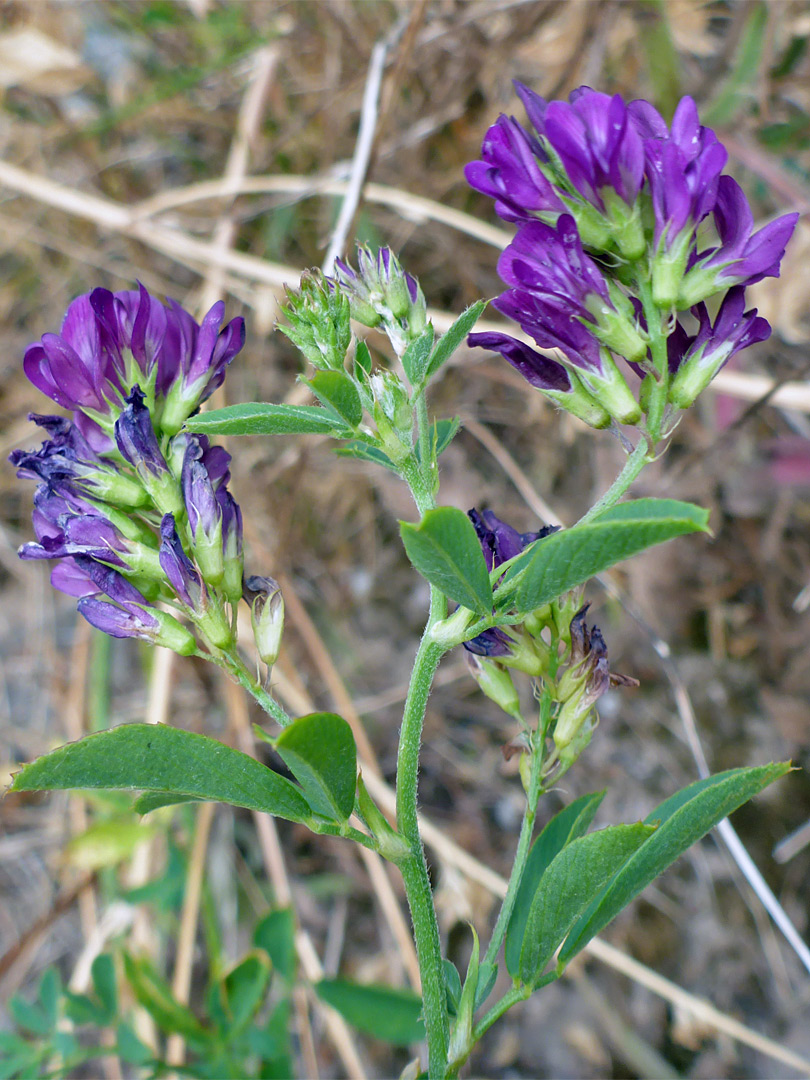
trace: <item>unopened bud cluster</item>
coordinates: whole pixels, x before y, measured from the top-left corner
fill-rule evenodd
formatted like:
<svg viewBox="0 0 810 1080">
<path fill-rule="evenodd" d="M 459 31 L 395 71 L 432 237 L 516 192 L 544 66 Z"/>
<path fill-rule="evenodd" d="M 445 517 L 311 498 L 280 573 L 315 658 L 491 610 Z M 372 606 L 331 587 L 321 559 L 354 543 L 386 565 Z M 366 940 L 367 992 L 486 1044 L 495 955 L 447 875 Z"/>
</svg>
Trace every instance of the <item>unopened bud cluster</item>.
<svg viewBox="0 0 810 1080">
<path fill-rule="evenodd" d="M 378 327 L 385 332 L 400 357 L 408 345 L 420 335 L 427 325 L 426 302 L 418 281 L 404 270 L 395 256 L 388 247 L 380 248 L 375 254 L 369 248 L 361 246 L 357 248 L 357 271 L 341 259 L 335 262 L 335 283 L 338 291 L 348 296 L 353 319 L 370 328 Z"/>
<path fill-rule="evenodd" d="M 242 347 L 245 327 L 238 317 L 222 328 L 224 305 L 218 302 L 198 325 L 178 304 L 163 305 L 141 286 L 138 291 L 112 293 L 100 288 L 71 302 L 59 335 L 48 334 L 27 349 L 23 366 L 33 384 L 73 416 L 30 415 L 48 436 L 37 451 L 14 450 L 10 459 L 21 477 L 36 479 L 33 521 L 36 539 L 20 548 L 21 558 L 56 560 L 50 579 L 56 588 L 78 598 L 78 611 L 94 626 L 115 637 L 138 637 L 187 655 L 197 651 L 199 640 L 207 649 L 230 651 L 235 643 L 235 609 L 243 593 L 242 515 L 228 488 L 230 455 L 203 436 L 180 430 L 185 421 L 223 381 L 227 366 Z"/>
<path fill-rule="evenodd" d="M 468 183 L 494 200 L 496 212 L 519 229 L 500 259 L 497 270 L 509 288 L 492 303 L 542 349 L 558 349 L 559 361 L 504 333 L 471 334 L 469 343 L 498 352 L 539 391 L 593 427 L 639 423 L 648 410 L 652 382 L 660 385 L 669 408 L 687 408 L 735 352 L 770 336 L 770 325 L 753 310 L 745 311 L 744 288 L 766 276 L 775 276 L 799 215 L 787 214 L 754 233 L 752 211 L 739 184 L 723 172 L 728 154 L 713 132 L 700 124 L 694 100 L 683 97 L 669 126 L 648 101 L 629 102 L 581 86 L 567 101 L 546 101 L 525 86 L 515 84 L 530 121 L 528 128 L 503 114 L 485 135 L 481 159 L 466 166 Z"/>
</svg>

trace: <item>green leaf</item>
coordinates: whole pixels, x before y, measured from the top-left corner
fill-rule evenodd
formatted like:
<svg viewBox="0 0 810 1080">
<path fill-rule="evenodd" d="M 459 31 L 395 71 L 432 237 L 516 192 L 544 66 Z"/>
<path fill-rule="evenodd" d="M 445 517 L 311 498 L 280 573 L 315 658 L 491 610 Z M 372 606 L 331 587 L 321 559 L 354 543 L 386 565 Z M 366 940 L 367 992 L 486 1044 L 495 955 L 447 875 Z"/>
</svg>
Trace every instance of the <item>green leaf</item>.
<svg viewBox="0 0 810 1080">
<path fill-rule="evenodd" d="M 489 614 L 492 609 L 492 589 L 484 556 L 472 523 L 463 511 L 450 507 L 441 507 L 426 512 L 418 526 L 404 522 L 400 523 L 402 539 L 409 559 L 422 576 L 459 604 L 481 614 Z"/>
<path fill-rule="evenodd" d="M 338 455 L 352 457 L 385 467 L 398 474 L 398 469 L 386 454 L 377 447 L 371 446 L 360 440 L 354 440 L 336 448 L 335 451 Z"/>
<path fill-rule="evenodd" d="M 108 866 L 113 866 L 130 857 L 136 848 L 155 834 L 155 828 L 135 820 L 124 820 L 117 817 L 112 819 L 95 822 L 84 832 L 72 838 L 65 848 L 65 855 L 70 864 L 80 869 L 95 870 Z"/>
<path fill-rule="evenodd" d="M 428 324 L 419 336 L 409 344 L 402 356 L 401 360 L 403 368 L 412 386 L 419 384 L 426 372 L 434 338 L 434 330 L 432 324 Z"/>
<path fill-rule="evenodd" d="M 531 544 L 509 569 L 495 595 L 496 608 L 500 610 L 515 608 L 519 614 L 525 614 L 552 600 L 611 566 L 649 547 L 680 535 L 697 531 L 708 531 L 708 511 L 694 505 L 673 500 L 644 499 L 617 505 L 590 522 L 554 533 Z"/>
<path fill-rule="evenodd" d="M 94 990 L 106 1015 L 106 1023 L 111 1023 L 117 1013 L 117 1003 L 118 999 L 115 966 L 112 956 L 102 953 L 92 963 L 91 974 Z"/>
<path fill-rule="evenodd" d="M 305 822 L 311 817 L 311 811 L 299 789 L 289 781 L 252 758 L 210 738 L 159 724 L 126 724 L 61 747 L 25 766 L 14 778 L 10 791 L 59 790 L 90 788 L 141 790 L 165 793 L 171 791 L 186 798 L 223 802 L 269 813 L 294 821 Z"/>
<path fill-rule="evenodd" d="M 370 351 L 365 341 L 357 340 L 355 347 L 355 355 L 354 360 L 356 367 L 360 369 L 366 377 L 372 373 L 373 364 Z"/>
<path fill-rule="evenodd" d="M 605 790 L 592 794 L 584 795 L 556 814 L 545 826 L 533 844 L 521 877 L 505 938 L 505 959 L 507 970 L 514 978 L 519 974 L 520 952 L 531 907 L 542 877 L 551 862 L 567 844 L 586 833 L 605 794 Z"/>
<path fill-rule="evenodd" d="M 679 520 L 691 521 L 695 527 L 695 531 L 708 531 L 709 511 L 697 505 L 673 499 L 647 497 L 618 503 L 599 514 L 594 520 L 598 522 L 636 520 L 640 521 Z"/>
<path fill-rule="evenodd" d="M 488 997 L 492 990 L 496 981 L 498 973 L 498 963 L 486 963 L 482 962 L 479 966 L 477 985 L 474 1006 L 474 1010 L 478 1009 Z"/>
<path fill-rule="evenodd" d="M 240 1036 L 264 1002 L 271 976 L 271 965 L 266 953 L 255 951 L 244 958 L 216 983 L 213 989 L 211 1014 L 216 1018 L 226 1042 L 230 1043 Z"/>
<path fill-rule="evenodd" d="M 566 964 L 637 895 L 694 843 L 718 823 L 764 788 L 790 771 L 790 763 L 777 763 L 759 767 L 730 770 L 694 783 L 662 803 L 645 819 L 647 823 L 658 823 L 657 830 L 626 863 L 584 913 L 572 930 L 560 954 L 560 964 Z"/>
<path fill-rule="evenodd" d="M 431 378 L 456 350 L 472 329 L 486 307 L 486 301 L 481 300 L 475 303 L 465 310 L 438 341 L 435 348 L 429 358 L 425 369 L 424 378 Z"/>
<path fill-rule="evenodd" d="M 276 740 L 276 749 L 290 770 L 300 782 L 312 809 L 317 813 L 336 821 L 346 822 L 353 811 L 357 779 L 356 745 L 350 726 L 342 717 L 331 713 L 313 713 L 296 720 L 284 729 Z"/>
<path fill-rule="evenodd" d="M 656 826 L 636 823 L 631 825 L 616 825 L 572 840 L 552 861 L 542 877 L 530 909 L 520 954 L 519 972 L 522 982 L 531 986 L 539 979 L 556 949 L 565 938 L 571 927 L 593 897 L 654 831 Z"/>
<path fill-rule="evenodd" d="M 423 1040 L 425 1036 L 424 1024 L 421 1019 L 422 1003 L 419 996 L 410 991 L 375 985 L 362 985 L 343 980 L 324 979 L 313 986 L 319 997 L 333 1007 L 351 1024 L 359 1030 L 378 1039 L 398 1045 L 405 1045 Z"/>
<path fill-rule="evenodd" d="M 143 1065 L 152 1060 L 152 1051 L 138 1037 L 132 1027 L 127 1022 L 121 1022 L 117 1028 L 116 1051 L 119 1057 L 128 1064 Z"/>
<path fill-rule="evenodd" d="M 342 437 L 351 434 L 334 415 L 319 406 L 260 403 L 243 403 L 199 414 L 188 419 L 186 425 L 188 430 L 205 434 L 228 435 L 284 434 L 301 433 L 334 434 Z"/>
<path fill-rule="evenodd" d="M 338 417 L 352 428 L 356 428 L 362 419 L 363 409 L 358 392 L 353 382 L 345 372 L 334 370 L 318 371 L 311 379 L 303 380 L 322 404 L 336 413 Z"/>
<path fill-rule="evenodd" d="M 204 1045 L 208 1038 L 206 1031 L 189 1008 L 176 1001 L 169 986 L 146 958 L 135 958 L 124 952 L 124 963 L 126 978 L 137 1000 L 152 1017 L 160 1029 L 167 1033 L 178 1033 L 197 1046 Z"/>
<path fill-rule="evenodd" d="M 456 1015 L 462 991 L 462 985 L 459 972 L 454 963 L 449 958 L 443 958 L 443 964 L 444 976 L 448 1007 L 448 1013 L 452 1016 Z"/>
<path fill-rule="evenodd" d="M 296 972 L 295 919 L 293 911 L 289 906 L 272 910 L 258 922 L 254 930 L 253 943 L 268 954 L 275 970 L 287 981 L 292 981 Z"/>
<path fill-rule="evenodd" d="M 148 792 L 138 797 L 133 804 L 134 811 L 142 816 L 155 810 L 168 806 L 191 802 L 200 801 L 196 796 L 184 795 L 174 792 L 158 791 L 160 792 Z"/>
<path fill-rule="evenodd" d="M 437 419 L 430 428 L 430 437 L 435 449 L 435 455 L 437 459 L 450 443 L 455 436 L 460 426 L 460 417 Z M 421 463 L 421 455 L 418 442 L 414 448 L 417 460 Z"/>
</svg>

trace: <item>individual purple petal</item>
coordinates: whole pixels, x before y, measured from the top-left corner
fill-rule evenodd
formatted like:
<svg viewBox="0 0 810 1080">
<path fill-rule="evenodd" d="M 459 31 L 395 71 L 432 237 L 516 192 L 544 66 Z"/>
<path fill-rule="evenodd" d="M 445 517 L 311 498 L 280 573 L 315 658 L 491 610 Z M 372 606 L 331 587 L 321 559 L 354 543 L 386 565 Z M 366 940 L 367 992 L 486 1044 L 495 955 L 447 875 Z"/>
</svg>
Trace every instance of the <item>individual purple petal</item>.
<svg viewBox="0 0 810 1080">
<path fill-rule="evenodd" d="M 505 334 L 493 332 L 468 335 L 468 344 L 472 347 L 480 347 L 499 353 L 532 385 L 540 389 L 567 392 L 571 391 L 571 381 L 565 367 L 557 362 L 537 352 L 525 343 Z"/>
<path fill-rule="evenodd" d="M 150 476 L 157 478 L 167 477 L 169 472 L 167 464 L 158 444 L 149 409 L 145 404 L 145 396 L 136 384 L 126 399 L 126 406 L 116 422 L 114 428 L 116 443 L 121 454 L 145 481 Z"/>
<path fill-rule="evenodd" d="M 172 588 L 182 603 L 195 612 L 202 612 L 206 604 L 206 596 L 201 577 L 186 553 L 176 528 L 175 520 L 172 514 L 165 514 L 162 520 L 160 529 L 161 541 L 159 552 L 160 564 Z"/>
<path fill-rule="evenodd" d="M 86 570 L 82 569 L 76 559 L 72 557 L 67 557 L 58 561 L 51 571 L 50 579 L 53 587 L 66 594 L 77 598 L 97 594 L 100 590 Z"/>
<path fill-rule="evenodd" d="M 470 640 L 463 643 L 465 649 L 476 655 L 487 657 L 493 657 L 506 656 L 510 654 L 514 639 L 499 627 L 494 627 L 483 632 Z"/>
<path fill-rule="evenodd" d="M 155 616 L 145 610 L 132 608 L 122 608 L 93 596 L 86 596 L 78 601 L 77 610 L 92 626 L 113 637 L 120 638 L 133 637 L 153 641 L 160 629 L 160 624 Z"/>
</svg>

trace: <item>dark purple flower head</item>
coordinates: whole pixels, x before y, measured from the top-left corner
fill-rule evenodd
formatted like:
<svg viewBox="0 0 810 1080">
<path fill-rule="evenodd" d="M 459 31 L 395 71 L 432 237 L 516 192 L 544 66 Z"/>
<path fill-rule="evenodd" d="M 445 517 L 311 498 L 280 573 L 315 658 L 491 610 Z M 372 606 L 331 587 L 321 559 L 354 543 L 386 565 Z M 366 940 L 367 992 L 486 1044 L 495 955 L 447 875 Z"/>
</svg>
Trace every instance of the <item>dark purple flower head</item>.
<svg viewBox="0 0 810 1080">
<path fill-rule="evenodd" d="M 25 352 L 24 371 L 35 386 L 63 407 L 83 413 L 109 433 L 113 419 L 123 405 L 125 396 L 136 382 L 145 388 L 150 403 L 156 394 L 166 416 L 164 429 L 174 434 L 186 419 L 221 383 L 228 363 L 242 347 L 244 335 L 243 319 L 236 319 L 220 330 L 225 306 L 217 303 L 199 325 L 173 300 L 167 308 L 141 285 L 138 290 L 114 293 L 102 288 L 77 298 L 69 307 L 59 335 L 47 334 Z"/>
<path fill-rule="evenodd" d="M 514 118 L 502 115 L 487 132 L 482 147 L 482 159 L 468 164 L 464 170 L 467 181 L 473 188 L 494 199 L 496 213 L 506 221 L 528 221 L 543 212 L 557 214 L 565 211 L 565 206 L 556 193 L 551 183 L 539 166 L 538 160 L 547 161 L 547 157 L 537 140 L 532 138 Z"/>
<path fill-rule="evenodd" d="M 511 526 L 500 520 L 490 509 L 480 512 L 474 508 L 467 512 L 476 532 L 489 570 L 496 568 L 518 555 L 530 544 L 539 539 L 544 538 L 559 530 L 557 526 L 545 526 L 535 532 L 520 533 Z"/>
<path fill-rule="evenodd" d="M 609 96 L 584 86 L 572 92 L 568 102 L 554 101 L 548 103 L 521 84 L 516 84 L 517 91 L 538 134 L 546 140 L 560 160 L 571 184 L 584 199 L 601 210 L 605 210 L 604 192 L 612 189 L 629 207 L 635 202 L 642 183 L 644 172 L 644 154 L 642 140 L 620 95 Z"/>
<path fill-rule="evenodd" d="M 185 551 L 178 533 L 173 515 L 168 513 L 162 519 L 160 530 L 161 542 L 159 553 L 160 564 L 172 588 L 180 601 L 193 613 L 203 613 L 207 605 L 207 594 L 200 575 Z"/>
<path fill-rule="evenodd" d="M 700 324 L 696 335 L 689 336 L 680 325 L 668 340 L 670 370 L 673 376 L 669 396 L 671 401 L 680 408 L 688 408 L 719 371 L 735 353 L 770 336 L 771 328 L 767 320 L 757 315 L 756 309 L 745 311 L 745 290 L 743 286 L 735 286 L 727 293 L 713 323 L 704 304 L 696 305 L 691 311 Z"/>
</svg>

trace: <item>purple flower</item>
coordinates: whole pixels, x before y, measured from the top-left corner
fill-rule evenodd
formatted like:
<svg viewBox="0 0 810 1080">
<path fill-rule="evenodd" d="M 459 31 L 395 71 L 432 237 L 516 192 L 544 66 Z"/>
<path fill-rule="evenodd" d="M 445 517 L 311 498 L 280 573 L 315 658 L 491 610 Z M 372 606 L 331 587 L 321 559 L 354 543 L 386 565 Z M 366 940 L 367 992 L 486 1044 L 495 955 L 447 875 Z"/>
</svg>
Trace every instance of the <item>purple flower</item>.
<svg viewBox="0 0 810 1080">
<path fill-rule="evenodd" d="M 224 570 L 223 527 L 223 509 L 204 461 L 204 452 L 200 442 L 192 439 L 187 446 L 182 468 L 181 484 L 194 554 L 204 578 L 212 585 L 218 585 L 222 582 Z"/>
<path fill-rule="evenodd" d="M 501 658 L 510 656 L 515 640 L 500 627 L 495 627 L 484 631 L 470 640 L 463 643 L 465 649 L 475 655 L 493 658 Z"/>
<path fill-rule="evenodd" d="M 697 255 L 681 286 L 678 303 L 680 307 L 692 306 L 717 292 L 737 284 L 752 284 L 768 276 L 779 276 L 780 264 L 799 217 L 798 213 L 783 215 L 753 234 L 753 216 L 748 200 L 737 182 L 727 175 L 719 179 L 717 198 L 714 210 L 714 221 L 720 241 L 720 246 Z"/>
<path fill-rule="evenodd" d="M 521 553 L 528 545 L 539 539 L 545 538 L 558 530 L 558 526 L 545 526 L 535 532 L 520 533 L 511 526 L 501 520 L 490 509 L 480 512 L 474 508 L 468 511 L 468 516 L 473 524 L 484 554 L 488 569 L 493 570 Z"/>
<path fill-rule="evenodd" d="M 80 556 L 73 560 L 75 578 L 83 577 L 88 587 L 92 586 L 93 592 L 83 592 L 76 609 L 90 624 L 113 637 L 122 638 L 135 637 L 170 648 L 184 655 L 191 655 L 196 649 L 196 643 L 191 633 L 169 614 L 152 607 L 141 593 L 120 573 L 89 558 Z"/>
<path fill-rule="evenodd" d="M 565 211 L 565 206 L 556 193 L 551 183 L 538 164 L 538 160 L 547 163 L 548 158 L 537 140 L 532 138 L 514 118 L 502 115 L 487 132 L 482 147 L 482 159 L 466 165 L 464 171 L 467 181 L 473 188 L 494 199 L 496 213 L 506 221 L 528 221 L 543 213 L 558 214 Z"/>
<path fill-rule="evenodd" d="M 177 513 L 182 509 L 183 503 L 179 487 L 169 468 L 158 443 L 150 411 L 145 403 L 145 397 L 137 383 L 125 400 L 127 404 L 114 424 L 114 435 L 119 452 L 135 470 L 138 477 L 159 511 L 163 513 Z"/>
<path fill-rule="evenodd" d="M 555 228 L 536 221 L 522 226 L 499 260 L 499 274 L 511 288 L 495 299 L 493 306 L 519 323 L 541 348 L 560 348 L 569 371 L 566 383 L 553 361 L 541 362 L 537 354 L 505 335 L 483 341 L 480 335 L 472 335 L 471 343 L 496 348 L 541 391 L 594 427 L 605 427 L 611 416 L 623 423 L 634 423 L 640 416 L 640 409 L 608 351 L 612 347 L 632 363 L 647 358 L 647 345 L 631 303 L 610 287 L 596 264 L 584 252 L 572 216 L 562 214 Z"/>
<path fill-rule="evenodd" d="M 735 286 L 727 293 L 713 323 L 704 304 L 697 305 L 691 310 L 699 323 L 698 333 L 690 337 L 679 323 L 668 341 L 670 370 L 673 376 L 669 394 L 670 400 L 680 408 L 688 408 L 730 358 L 734 354 L 750 345 L 768 339 L 772 329 L 765 319 L 757 316 L 757 309 L 745 310 L 745 290 L 743 286 Z"/>
<path fill-rule="evenodd" d="M 73 560 L 77 572 L 83 575 L 94 588 L 93 595 L 83 595 L 78 604 L 78 611 L 95 627 L 114 637 L 141 637 L 153 642 L 160 628 L 159 620 L 148 610 L 150 606 L 143 595 L 117 571 L 85 556 L 80 556 Z M 100 599 L 102 593 L 108 600 Z"/>
<path fill-rule="evenodd" d="M 544 138 L 559 158 L 572 185 L 585 200 L 604 212 L 606 208 L 604 198 L 606 189 L 614 191 L 630 207 L 635 201 L 642 184 L 644 172 L 644 151 L 641 137 L 628 112 L 628 107 L 619 95 L 609 96 L 583 85 L 571 93 L 568 102 L 556 101 L 549 103 L 522 84 L 516 82 L 515 87 L 538 134 Z"/>
<path fill-rule="evenodd" d="M 36 387 L 63 407 L 86 414 L 81 428 L 89 438 L 88 419 L 110 434 L 114 415 L 123 407 L 125 396 L 136 382 L 145 387 L 150 402 L 157 392 L 162 411 L 161 424 L 168 433 L 176 433 L 186 418 L 222 383 L 227 365 L 243 346 L 244 320 L 236 319 L 220 330 L 225 306 L 221 302 L 215 305 L 199 325 L 173 300 L 167 308 L 140 285 L 138 291 L 111 292 L 100 288 L 71 302 L 59 335 L 48 334 L 27 349 L 24 362 L 25 373 Z M 103 439 L 96 428 L 94 437 L 103 446 Z"/>
<path fill-rule="evenodd" d="M 185 551 L 178 533 L 173 515 L 168 512 L 162 519 L 160 530 L 161 542 L 159 553 L 160 564 L 173 590 L 182 603 L 193 613 L 204 613 L 208 603 L 208 596 L 200 575 Z"/>
<path fill-rule="evenodd" d="M 42 485 L 35 496 L 35 527 L 40 541 L 26 543 L 17 552 L 22 559 L 59 559 L 78 556 L 87 556 L 130 572 L 145 574 L 153 578 L 161 577 L 156 551 L 142 544 L 129 539 L 107 518 L 96 512 L 86 513 L 77 512 L 67 499 Z"/>
<path fill-rule="evenodd" d="M 114 429 L 118 450 L 139 475 L 150 474 L 154 477 L 161 477 L 168 473 L 168 467 L 159 446 L 152 422 L 150 412 L 145 403 L 145 397 L 137 383 L 125 400 L 126 406 L 117 420 Z"/>
<path fill-rule="evenodd" d="M 644 144 L 647 176 L 649 180 L 655 220 L 654 242 L 670 249 L 680 240 L 684 229 L 688 229 L 690 243 L 696 225 L 713 209 L 717 196 L 718 180 L 729 155 L 712 130 L 700 125 L 696 105 L 691 97 L 683 97 L 677 107 L 669 131 L 663 120 L 647 101 L 636 101 L 627 106 L 636 125 L 646 136 Z"/>
</svg>

